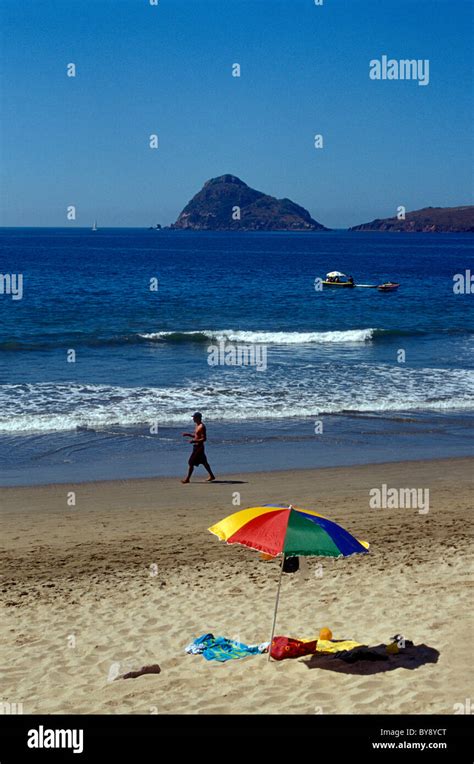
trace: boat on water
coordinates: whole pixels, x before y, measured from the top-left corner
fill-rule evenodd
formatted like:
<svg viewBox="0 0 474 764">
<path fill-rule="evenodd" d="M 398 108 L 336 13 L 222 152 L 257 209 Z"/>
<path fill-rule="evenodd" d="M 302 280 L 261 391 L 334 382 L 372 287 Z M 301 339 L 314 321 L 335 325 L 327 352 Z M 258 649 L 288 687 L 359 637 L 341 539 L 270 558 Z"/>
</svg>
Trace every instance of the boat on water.
<svg viewBox="0 0 474 764">
<path fill-rule="evenodd" d="M 324 286 L 335 287 L 346 287 L 350 288 L 355 287 L 354 279 L 341 272 L 337 271 L 333 271 L 326 274 L 326 279 L 322 282 Z"/>
<path fill-rule="evenodd" d="M 400 283 L 388 281 L 381 284 L 356 284 L 352 276 L 348 276 L 340 271 L 333 271 L 326 274 L 326 278 L 322 280 L 322 284 L 329 287 L 362 288 L 376 289 L 382 292 L 390 292 L 395 291 L 400 287 Z"/>
<path fill-rule="evenodd" d="M 94 221 L 91 231 L 92 229 L 92 231 L 96 231 L 98 230 L 97 225 L 97 220 Z"/>
</svg>

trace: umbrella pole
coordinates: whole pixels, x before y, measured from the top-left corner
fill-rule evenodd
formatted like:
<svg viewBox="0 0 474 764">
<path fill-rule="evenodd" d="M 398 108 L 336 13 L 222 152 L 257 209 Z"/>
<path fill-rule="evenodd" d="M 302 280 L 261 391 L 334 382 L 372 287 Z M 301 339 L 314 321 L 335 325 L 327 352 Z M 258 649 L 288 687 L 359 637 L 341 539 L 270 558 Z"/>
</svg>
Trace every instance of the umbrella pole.
<svg viewBox="0 0 474 764">
<path fill-rule="evenodd" d="M 271 658 L 271 648 L 273 640 L 275 630 L 276 622 L 280 593 L 282 577 L 283 569 L 286 558 L 284 554 L 281 564 L 280 573 L 276 598 L 274 612 L 271 636 L 268 654 L 268 662 Z"/>
</svg>

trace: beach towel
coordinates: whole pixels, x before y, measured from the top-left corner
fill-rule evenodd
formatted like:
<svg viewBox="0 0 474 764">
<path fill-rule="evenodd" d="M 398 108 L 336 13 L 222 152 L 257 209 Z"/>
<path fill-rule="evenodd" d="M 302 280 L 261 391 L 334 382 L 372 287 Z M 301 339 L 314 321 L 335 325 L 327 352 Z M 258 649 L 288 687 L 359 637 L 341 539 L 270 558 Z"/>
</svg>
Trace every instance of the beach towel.
<svg viewBox="0 0 474 764">
<path fill-rule="evenodd" d="M 362 644 L 352 640 L 318 640 L 316 650 L 316 652 L 331 654 L 354 649 L 364 647 Z M 304 642 L 312 640 L 301 640 Z"/>
<path fill-rule="evenodd" d="M 196 639 L 185 648 L 185 652 L 189 654 L 202 654 L 208 661 L 215 660 L 222 662 L 233 659 L 238 659 L 265 652 L 269 645 L 268 641 L 257 645 L 247 645 L 243 643 L 223 637 L 215 637 L 210 633 L 201 636 Z"/>
<path fill-rule="evenodd" d="M 185 652 L 189 654 L 199 654 L 203 653 L 206 648 L 211 642 L 214 638 L 212 634 L 208 633 L 201 636 L 185 647 Z"/>
</svg>

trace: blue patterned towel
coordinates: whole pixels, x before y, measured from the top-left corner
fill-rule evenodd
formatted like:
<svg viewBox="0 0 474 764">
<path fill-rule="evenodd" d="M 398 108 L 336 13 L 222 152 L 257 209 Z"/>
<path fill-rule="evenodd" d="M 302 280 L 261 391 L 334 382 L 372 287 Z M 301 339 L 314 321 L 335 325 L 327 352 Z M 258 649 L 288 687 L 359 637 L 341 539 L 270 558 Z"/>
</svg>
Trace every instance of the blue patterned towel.
<svg viewBox="0 0 474 764">
<path fill-rule="evenodd" d="M 197 654 L 201 654 L 208 660 L 216 660 L 223 662 L 232 659 L 238 659 L 265 652 L 269 644 L 268 642 L 257 645 L 248 645 L 223 637 L 215 637 L 209 633 L 201 636 L 196 639 L 185 648 L 185 653 Z"/>
</svg>

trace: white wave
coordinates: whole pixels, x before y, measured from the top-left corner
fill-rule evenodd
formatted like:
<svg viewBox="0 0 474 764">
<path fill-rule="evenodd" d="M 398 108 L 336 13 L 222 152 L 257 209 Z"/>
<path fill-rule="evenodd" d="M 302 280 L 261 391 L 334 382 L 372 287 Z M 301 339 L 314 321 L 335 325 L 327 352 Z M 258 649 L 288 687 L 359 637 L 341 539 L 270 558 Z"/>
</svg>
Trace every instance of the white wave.
<svg viewBox="0 0 474 764">
<path fill-rule="evenodd" d="M 315 332 L 274 332 L 234 330 L 229 329 L 223 330 L 207 330 L 183 332 L 159 332 L 142 334 L 138 335 L 144 339 L 157 340 L 180 336 L 203 336 L 212 340 L 228 342 L 267 344 L 290 344 L 364 342 L 371 340 L 376 329 L 371 328 L 337 331 Z"/>
<path fill-rule="evenodd" d="M 278 368 L 268 375 L 260 375 L 258 388 L 244 369 L 236 369 L 219 372 L 219 376 L 184 387 L 124 387 L 70 383 L 47 383 L 0 386 L 0 433 L 35 433 L 70 431 L 80 427 L 103 429 L 116 426 L 144 426 L 157 422 L 159 426 L 189 424 L 192 412 L 200 408 L 209 419 L 228 421 L 274 420 L 312 417 L 343 412 L 365 412 L 428 411 L 439 412 L 474 411 L 474 372 L 470 370 L 426 369 L 412 369 L 389 365 L 358 365 L 356 375 L 353 368 L 343 365 L 321 364 L 303 379 L 300 370 L 296 370 L 293 377 L 282 379 Z"/>
<path fill-rule="evenodd" d="M 217 406 L 210 401 L 197 403 L 198 407 L 205 410 L 207 420 L 234 422 L 243 422 L 264 420 L 303 419 L 341 413 L 373 413 L 414 412 L 419 411 L 439 413 L 453 413 L 474 410 L 474 399 L 457 401 L 433 401 L 428 404 L 398 401 L 389 403 L 380 401 L 373 404 L 363 404 L 359 406 L 341 406 L 336 404 L 324 406 L 295 404 L 290 407 L 277 407 L 269 403 L 251 407 L 248 402 L 243 409 L 233 409 L 228 406 Z M 156 422 L 159 426 L 189 425 L 192 412 L 196 406 L 196 396 L 192 396 L 182 412 L 158 411 L 155 406 L 146 417 L 146 411 L 110 412 L 96 411 L 87 415 L 79 412 L 71 415 L 49 414 L 37 415 L 25 414 L 8 421 L 4 419 L 0 420 L 0 434 L 20 435 L 25 434 L 73 431 L 80 427 L 101 430 L 112 427 L 150 426 Z"/>
</svg>

